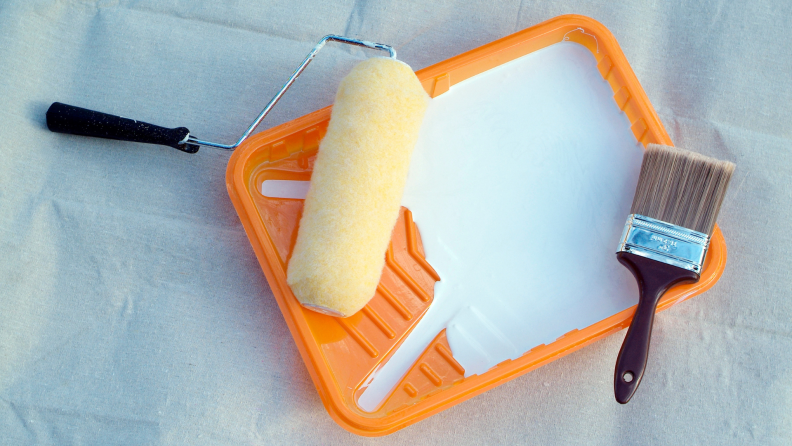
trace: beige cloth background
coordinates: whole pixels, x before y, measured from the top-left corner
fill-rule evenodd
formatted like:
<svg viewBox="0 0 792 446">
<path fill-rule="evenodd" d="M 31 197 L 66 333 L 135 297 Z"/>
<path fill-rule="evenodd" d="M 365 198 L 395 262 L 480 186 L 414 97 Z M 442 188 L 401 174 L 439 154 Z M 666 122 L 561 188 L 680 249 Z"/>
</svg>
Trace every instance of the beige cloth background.
<svg viewBox="0 0 792 446">
<path fill-rule="evenodd" d="M 0 2 L 0 444 L 25 444 L 791 444 L 792 438 L 792 296 L 790 290 L 792 171 L 792 60 L 789 32 L 792 4 L 787 1 L 635 2 L 631 4 L 557 2 L 369 1 L 108 1 L 8 0 Z M 730 255 L 724 276 L 713 290 L 658 315 L 648 374 L 632 403 L 620 407 L 612 397 L 612 373 L 623 332 L 390 436 L 371 440 L 347 433 L 329 418 L 310 380 L 225 190 L 224 175 L 229 153 L 208 148 L 190 156 L 169 148 L 51 134 L 44 126 L 44 112 L 51 102 L 60 101 L 169 126 L 188 126 L 198 137 L 229 142 L 237 137 L 321 35 L 336 33 L 394 44 L 401 59 L 418 69 L 566 12 L 597 18 L 613 32 L 676 144 L 737 162 L 738 170 L 720 219 Z M 330 104 L 341 76 L 366 53 L 331 43 L 261 127 L 268 128 Z"/>
</svg>

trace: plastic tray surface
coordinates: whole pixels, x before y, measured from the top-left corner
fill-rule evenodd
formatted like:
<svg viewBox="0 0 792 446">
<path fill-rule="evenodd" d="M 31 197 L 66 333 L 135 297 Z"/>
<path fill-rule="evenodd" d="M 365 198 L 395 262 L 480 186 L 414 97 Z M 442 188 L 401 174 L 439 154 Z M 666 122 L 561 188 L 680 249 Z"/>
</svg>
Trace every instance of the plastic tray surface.
<svg viewBox="0 0 792 446">
<path fill-rule="evenodd" d="M 409 210 L 402 208 L 386 256 L 386 264 L 375 296 L 362 311 L 344 320 L 302 309 L 286 284 L 286 266 L 295 242 L 303 204 L 303 200 L 265 197 L 259 191 L 264 180 L 309 180 L 317 151 L 330 119 L 330 106 L 254 136 L 236 150 L 228 164 L 226 180 L 228 191 L 258 259 L 324 405 L 335 421 L 347 430 L 360 435 L 377 436 L 391 433 L 559 358 L 628 326 L 634 311 L 632 307 L 585 328 L 569 332 L 550 344 L 537 346 L 517 359 L 503 362 L 485 373 L 464 378 L 464 368 L 454 360 L 443 331 L 435 338 L 380 408 L 371 414 L 360 410 L 355 402 L 373 373 L 399 345 L 432 303 L 434 283 L 440 278 L 424 258 L 420 235 Z M 612 88 L 614 101 L 630 122 L 633 135 L 641 144 L 656 143 L 673 145 L 613 36 L 603 25 L 587 17 L 566 14 L 421 70 L 416 74 L 427 92 L 433 97 L 443 94 L 455 84 L 499 65 L 561 41 L 572 41 L 586 47 L 596 59 L 599 72 Z M 720 231 L 716 226 L 699 283 L 674 287 L 659 303 L 658 311 L 706 290 L 718 280 L 726 263 L 726 246 Z"/>
</svg>

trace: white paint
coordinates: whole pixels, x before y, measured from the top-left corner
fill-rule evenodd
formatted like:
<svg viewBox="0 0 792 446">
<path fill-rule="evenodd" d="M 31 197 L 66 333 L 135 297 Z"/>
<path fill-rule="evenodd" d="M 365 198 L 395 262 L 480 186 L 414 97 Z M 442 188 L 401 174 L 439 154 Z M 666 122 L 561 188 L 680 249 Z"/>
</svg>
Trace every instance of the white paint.
<svg viewBox="0 0 792 446">
<path fill-rule="evenodd" d="M 267 197 L 276 198 L 305 199 L 310 185 L 310 181 L 273 180 L 266 180 L 262 182 L 261 189 L 261 194 Z"/>
<path fill-rule="evenodd" d="M 637 287 L 629 272 L 615 259 L 615 248 L 628 213 L 642 159 L 642 149 L 633 136 L 626 116 L 619 111 L 591 53 L 580 45 L 566 41 L 528 55 L 457 84 L 450 91 L 434 99 L 428 109 L 412 159 L 402 204 L 411 210 L 420 232 L 428 260 L 440 276 L 430 308 L 395 354 L 377 372 L 357 402 L 364 411 L 375 411 L 436 335 L 445 327 L 453 354 L 469 375 L 480 374 L 507 359 L 514 359 L 540 344 L 548 344 L 572 330 L 584 328 L 637 303 Z"/>
</svg>

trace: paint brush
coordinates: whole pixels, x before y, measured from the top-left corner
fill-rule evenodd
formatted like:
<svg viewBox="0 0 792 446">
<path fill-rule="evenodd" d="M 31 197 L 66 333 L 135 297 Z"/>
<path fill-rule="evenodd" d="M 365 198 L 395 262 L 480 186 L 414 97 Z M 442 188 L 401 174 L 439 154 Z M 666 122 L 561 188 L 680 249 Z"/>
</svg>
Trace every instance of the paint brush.
<svg viewBox="0 0 792 446">
<path fill-rule="evenodd" d="M 675 147 L 649 144 L 646 149 L 633 203 L 616 254 L 618 260 L 631 271 L 638 283 L 640 294 L 639 303 L 619 353 L 615 368 L 614 387 L 616 400 L 623 405 L 630 400 L 641 381 L 646 366 L 656 305 L 664 293 L 674 285 L 698 281 L 712 232 L 735 165 L 727 161 L 722 161 Z"/>
</svg>

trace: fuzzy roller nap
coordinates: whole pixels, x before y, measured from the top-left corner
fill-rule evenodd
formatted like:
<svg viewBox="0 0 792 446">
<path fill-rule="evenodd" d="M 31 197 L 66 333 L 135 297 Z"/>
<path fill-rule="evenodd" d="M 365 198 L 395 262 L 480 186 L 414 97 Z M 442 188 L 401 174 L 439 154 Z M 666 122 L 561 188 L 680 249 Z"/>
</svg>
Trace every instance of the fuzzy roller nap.
<svg viewBox="0 0 792 446">
<path fill-rule="evenodd" d="M 400 61 L 386 58 L 373 58 L 360 63 L 341 81 L 326 135 L 321 143 L 313 171 L 295 247 L 288 266 L 287 281 L 298 300 L 308 308 L 328 314 L 347 317 L 357 312 L 373 297 L 383 269 L 385 255 L 398 214 L 411 156 L 429 99 L 411 68 Z"/>
</svg>

